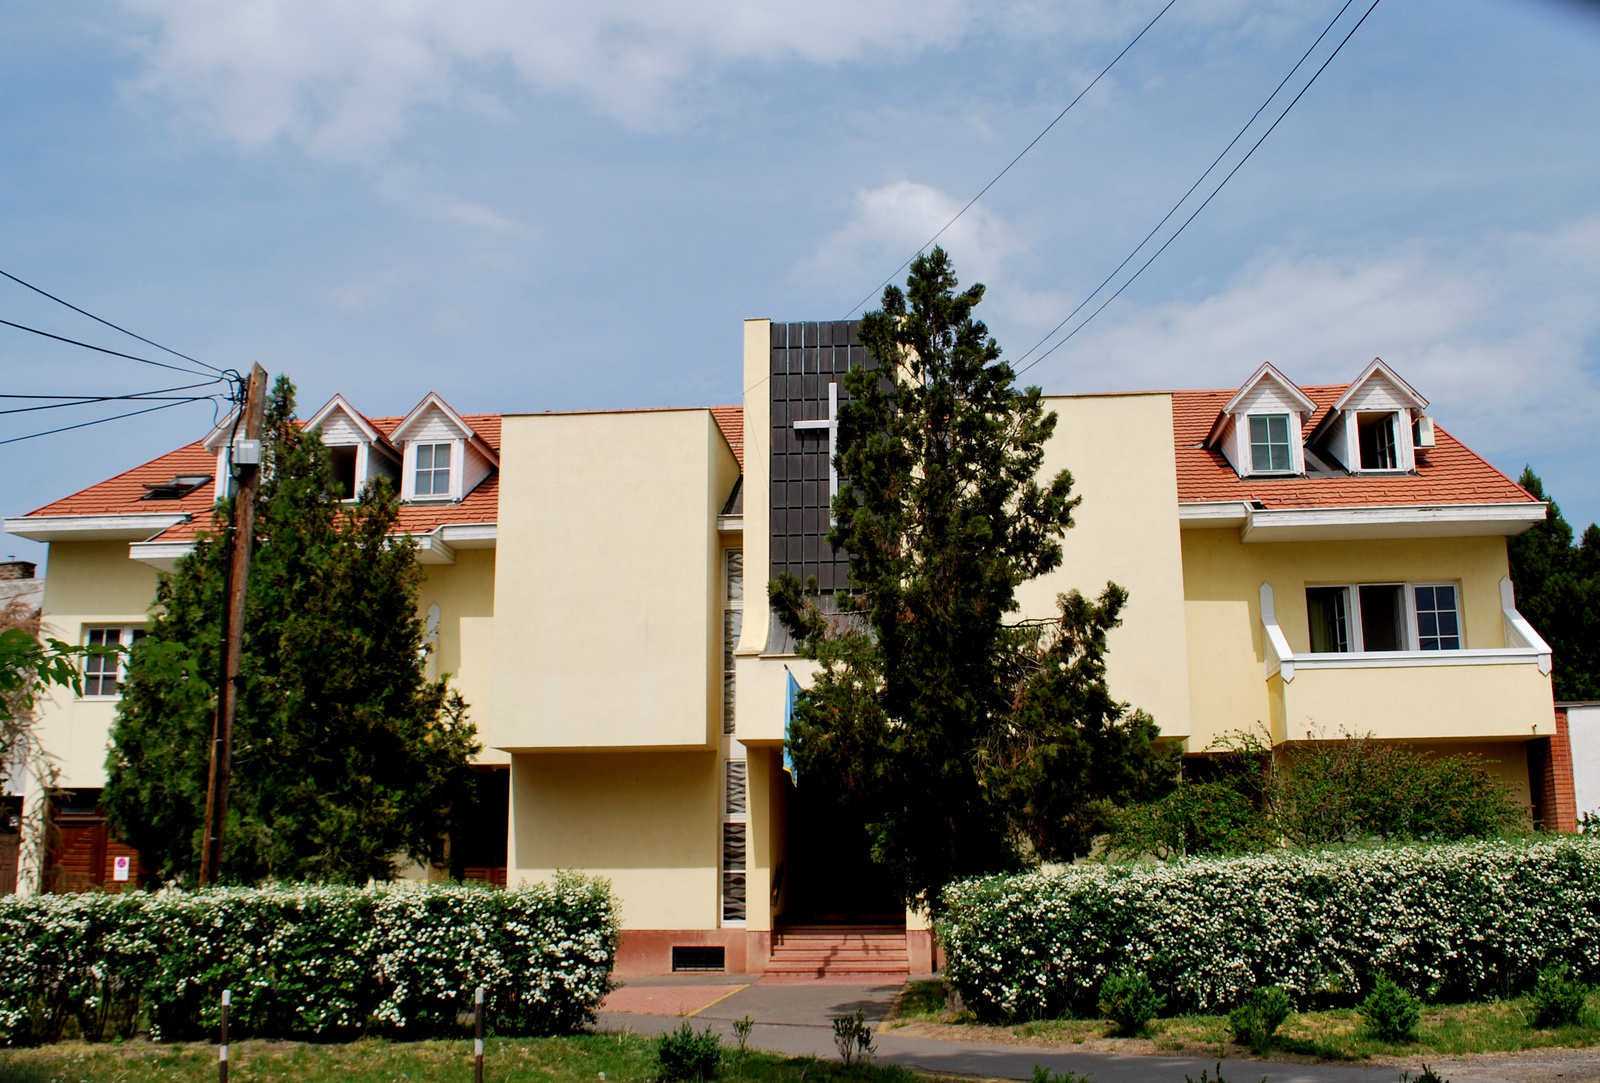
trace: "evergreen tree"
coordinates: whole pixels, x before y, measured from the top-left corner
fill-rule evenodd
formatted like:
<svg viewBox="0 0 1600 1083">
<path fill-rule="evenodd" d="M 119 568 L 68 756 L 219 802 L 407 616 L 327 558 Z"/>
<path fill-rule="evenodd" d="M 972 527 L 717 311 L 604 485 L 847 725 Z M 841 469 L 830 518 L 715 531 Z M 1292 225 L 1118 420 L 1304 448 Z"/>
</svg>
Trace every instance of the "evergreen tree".
<svg viewBox="0 0 1600 1083">
<path fill-rule="evenodd" d="M 399 506 L 391 487 L 378 480 L 347 505 L 320 437 L 295 422 L 293 386 L 280 377 L 269 398 L 247 599 L 231 788 L 222 862 L 223 877 L 244 883 L 273 878 L 356 882 L 393 877 L 397 853 L 434 864 L 442 860 L 452 816 L 468 799 L 469 757 L 479 749 L 461 697 L 425 675 L 424 629 L 416 608 L 422 574 L 411 542 L 395 538 Z M 169 880 L 190 881 L 198 870 L 219 665 L 219 641 L 227 552 L 221 535 L 207 533 L 160 583 L 147 637 L 134 647 L 112 737 L 104 799 L 113 829 Z M 216 514 L 230 515 L 226 500 Z"/>
<path fill-rule="evenodd" d="M 1154 798 L 1172 783 L 1177 752 L 1157 752 L 1153 720 L 1114 701 L 1104 683 L 1105 633 L 1118 624 L 1127 593 L 1111 583 L 1097 602 L 1066 594 L 1054 621 L 1008 623 L 1018 585 L 1061 566 L 1061 538 L 1072 523 L 1072 477 L 1066 470 L 1039 484 L 1044 447 L 1057 425 L 1037 387 L 1019 391 L 994 339 L 971 314 L 985 292 L 980 284 L 959 293 L 949 257 L 939 248 L 913 262 L 906 293 L 890 285 L 881 309 L 862 319 L 859 335 L 879 367 L 848 372 L 839 413 L 839 487 L 829 544 L 849 554 L 852 589 L 827 600 L 789 574 L 768 587 L 775 612 L 822 671 L 798 703 L 789 743 L 801 785 L 835 787 L 844 805 L 868 825 L 875 860 L 893 875 L 908 901 L 937 906 L 939 891 L 953 879 L 1081 854 L 1102 827 L 1111 801 Z"/>
<path fill-rule="evenodd" d="M 1549 501 L 1547 520 L 1508 541 L 1508 559 L 1519 610 L 1552 646 L 1554 694 L 1559 701 L 1600 700 L 1600 528 L 1591 523 L 1575 546 L 1573 529 L 1565 520 L 1556 502 L 1547 498 L 1540 478 L 1527 466 L 1518 482 L 1535 498 Z"/>
</svg>

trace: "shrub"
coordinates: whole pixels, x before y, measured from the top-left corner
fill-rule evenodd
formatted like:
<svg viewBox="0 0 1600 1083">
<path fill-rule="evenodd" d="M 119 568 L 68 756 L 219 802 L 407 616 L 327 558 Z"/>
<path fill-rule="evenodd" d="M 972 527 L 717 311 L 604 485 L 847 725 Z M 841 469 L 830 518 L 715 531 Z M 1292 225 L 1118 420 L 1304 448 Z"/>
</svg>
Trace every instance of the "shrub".
<svg viewBox="0 0 1600 1083">
<path fill-rule="evenodd" d="M 1416 1027 L 1421 1017 L 1421 1004 L 1418 999 L 1388 978 L 1380 975 L 1370 995 L 1361 1004 L 1360 1011 L 1367 1029 L 1379 1039 L 1389 1042 L 1401 1042 L 1414 1040 Z"/>
<path fill-rule="evenodd" d="M 1556 963 L 1542 970 L 1529 998 L 1534 1011 L 1533 1026 L 1543 1028 L 1570 1025 L 1577 1022 L 1586 1002 L 1589 991 L 1588 986 L 1569 977 L 1569 969 L 1564 963 Z"/>
<path fill-rule="evenodd" d="M 1273 1037 L 1290 1012 L 1290 1001 L 1285 989 L 1276 985 L 1255 988 L 1230 1012 L 1229 1021 L 1236 1043 L 1249 1045 L 1259 1056 L 1270 1049 Z"/>
<path fill-rule="evenodd" d="M 1129 968 L 1107 976 L 1101 986 L 1099 1007 L 1102 1013 L 1116 1024 L 1120 1032 L 1130 1036 L 1141 1032 L 1164 1007 L 1164 998 L 1156 994 L 1147 978 L 1142 972 Z"/>
<path fill-rule="evenodd" d="M 859 1010 L 851 1014 L 834 1017 L 832 1023 L 836 1047 L 843 1063 L 847 1066 L 869 1057 L 875 1050 L 872 1028 L 866 1024 L 864 1011 Z"/>
<path fill-rule="evenodd" d="M 686 1018 L 677 1030 L 662 1034 L 657 1041 L 657 1058 L 660 1079 L 664 1081 L 707 1080 L 714 1078 L 720 1068 L 723 1054 L 720 1039 L 708 1025 L 704 1032 L 696 1033 Z"/>
<path fill-rule="evenodd" d="M 618 937 L 615 903 L 604 881 L 565 874 L 551 884 L 502 891 L 479 887 L 279 887 L 178 892 L 0 897 L 0 1038 L 11 1043 L 57 1039 L 71 1022 L 88 1039 L 130 1035 L 137 1019 L 147 1018 L 155 1038 L 195 1038 L 216 1028 L 220 992 L 231 989 L 230 1028 L 240 1036 L 334 1037 L 357 1032 L 373 1019 L 384 1029 L 409 1033 L 451 1032 L 473 986 L 486 988 L 486 1016 L 497 1033 L 538 1034 L 570 1031 L 587 1023 L 607 990 Z"/>
<path fill-rule="evenodd" d="M 1531 986 L 1539 970 L 1553 962 L 1567 962 L 1581 982 L 1600 978 L 1600 839 L 1567 837 L 1310 852 L 1276 852 L 1223 859 L 1194 859 L 1161 866 L 1091 864 L 961 882 L 945 891 L 938 935 L 947 953 L 947 979 L 979 1018 L 1007 1020 L 1093 1014 L 1104 977 L 1129 966 L 1140 969 L 1166 1001 L 1166 1011 L 1224 1012 L 1258 985 L 1279 984 L 1295 1002 L 1319 996 L 1353 1002 L 1381 973 L 1404 974 L 1431 998 L 1461 1001 L 1511 994 Z"/>
</svg>

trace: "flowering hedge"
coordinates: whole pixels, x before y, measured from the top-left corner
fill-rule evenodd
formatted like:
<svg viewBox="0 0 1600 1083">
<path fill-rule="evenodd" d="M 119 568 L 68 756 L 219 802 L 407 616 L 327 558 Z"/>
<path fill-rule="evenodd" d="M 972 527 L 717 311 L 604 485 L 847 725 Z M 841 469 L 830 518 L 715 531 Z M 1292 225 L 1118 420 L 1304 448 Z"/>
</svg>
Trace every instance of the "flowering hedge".
<svg viewBox="0 0 1600 1083">
<path fill-rule="evenodd" d="M 477 886 L 356 888 L 297 886 L 181 892 L 0 897 L 0 1034 L 10 1043 L 58 1038 L 71 1020 L 89 1040 L 128 1033 L 147 1022 L 156 1038 L 195 1037 L 216 1028 L 220 990 L 231 989 L 230 1028 L 242 1035 L 337 1036 L 375 1025 L 393 1032 L 430 1033 L 454 1028 L 476 985 L 486 988 L 486 1021 L 498 1033 L 537 1034 L 571 1031 L 589 1021 L 608 989 L 618 938 L 616 905 L 604 880 L 564 874 L 553 883 L 502 891 Z"/>
<path fill-rule="evenodd" d="M 1171 1011 L 1226 1009 L 1256 985 L 1280 984 L 1302 1005 L 1320 995 L 1359 997 L 1382 974 L 1433 1000 L 1466 1000 L 1511 993 L 1531 984 L 1538 970 L 1552 960 L 1567 962 L 1585 982 L 1600 978 L 1600 841 L 1571 838 L 1528 842 L 1492 842 L 1192 860 L 1164 866 L 1089 865 L 1027 875 L 978 879 L 948 887 L 939 932 L 948 960 L 946 974 L 975 1013 L 990 1019 L 1043 1018 L 1093 1011 L 1100 983 L 1109 972 L 1131 965 L 1145 972 Z"/>
</svg>

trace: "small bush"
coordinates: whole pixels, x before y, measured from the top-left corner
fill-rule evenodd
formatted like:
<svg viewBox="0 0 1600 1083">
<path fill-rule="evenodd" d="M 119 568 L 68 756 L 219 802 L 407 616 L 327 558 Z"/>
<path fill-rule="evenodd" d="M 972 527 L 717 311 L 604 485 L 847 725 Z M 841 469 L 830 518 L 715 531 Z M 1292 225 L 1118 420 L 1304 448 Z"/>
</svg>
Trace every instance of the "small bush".
<svg viewBox="0 0 1600 1083">
<path fill-rule="evenodd" d="M 1416 1027 L 1422 1014 L 1420 1001 L 1388 978 L 1380 975 L 1372 992 L 1361 1004 L 1360 1011 L 1368 1030 L 1381 1040 L 1391 1042 L 1414 1041 Z"/>
<path fill-rule="evenodd" d="M 872 1028 L 866 1024 L 864 1012 L 859 1010 L 851 1014 L 832 1018 L 832 1023 L 836 1047 L 844 1064 L 848 1066 L 871 1055 L 875 1050 Z"/>
<path fill-rule="evenodd" d="M 1114 1022 L 1121 1033 L 1128 1035 L 1139 1034 L 1164 1007 L 1165 999 L 1155 993 L 1148 979 L 1142 972 L 1130 968 L 1110 975 L 1102 983 L 1100 995 L 1100 1010 L 1106 1017 Z"/>
<path fill-rule="evenodd" d="M 1545 968 L 1540 974 L 1529 998 L 1534 1011 L 1533 1025 L 1539 1029 L 1573 1024 L 1577 1022 L 1585 1004 L 1589 991 L 1586 985 L 1570 978 L 1566 964 L 1557 963 Z"/>
<path fill-rule="evenodd" d="M 723 1055 L 720 1039 L 708 1025 L 704 1032 L 696 1033 L 686 1018 L 677 1030 L 662 1034 L 657 1041 L 658 1077 L 663 1081 L 709 1080 L 714 1078 L 720 1069 Z"/>
<path fill-rule="evenodd" d="M 1260 1056 L 1271 1048 L 1273 1037 L 1291 1010 L 1287 992 L 1280 986 L 1270 985 L 1254 989 L 1228 1015 L 1235 1043 L 1247 1045 Z"/>
</svg>

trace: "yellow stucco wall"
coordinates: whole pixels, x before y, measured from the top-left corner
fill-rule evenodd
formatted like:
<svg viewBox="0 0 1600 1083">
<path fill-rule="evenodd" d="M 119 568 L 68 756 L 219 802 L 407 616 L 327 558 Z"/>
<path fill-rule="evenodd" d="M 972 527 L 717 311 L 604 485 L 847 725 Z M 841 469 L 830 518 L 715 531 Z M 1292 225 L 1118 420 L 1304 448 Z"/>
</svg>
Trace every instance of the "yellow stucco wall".
<svg viewBox="0 0 1600 1083">
<path fill-rule="evenodd" d="M 145 625 L 155 595 L 158 574 L 154 568 L 129 560 L 127 540 L 108 542 L 56 542 L 51 544 L 43 605 L 46 633 L 71 643 L 83 643 L 85 625 Z M 55 688 L 41 705 L 39 735 L 46 750 L 60 761 L 62 786 L 96 788 L 103 786 L 109 733 L 115 717 L 116 701 L 107 699 L 78 699 L 68 690 Z"/>
<path fill-rule="evenodd" d="M 1064 558 L 1060 570 L 1018 587 L 1017 597 L 1023 616 L 1044 617 L 1057 614 L 1056 596 L 1075 588 L 1093 598 L 1112 580 L 1130 592 L 1122 627 L 1110 632 L 1106 679 L 1114 696 L 1152 714 L 1165 737 L 1184 737 L 1190 733 L 1190 688 L 1186 678 L 1184 596 L 1170 394 L 1047 397 L 1045 407 L 1059 414 L 1056 433 L 1046 446 L 1040 477 L 1044 481 L 1064 467 L 1074 475 L 1074 492 L 1084 498 L 1062 543 Z"/>
<path fill-rule="evenodd" d="M 765 603 L 767 581 L 770 570 L 770 457 L 771 453 L 770 376 L 770 319 L 747 319 L 744 323 L 743 358 L 744 414 L 744 490 L 743 531 L 746 604 L 739 649 L 739 655 L 759 655 L 766 642 L 771 612 Z"/>
<path fill-rule="evenodd" d="M 577 869 L 609 879 L 621 905 L 622 924 L 630 929 L 710 929 L 718 926 L 720 756 L 715 752 L 653 751 L 643 752 L 517 754 L 512 757 L 509 884 L 548 880 L 559 869 Z"/>
<path fill-rule="evenodd" d="M 489 746 L 484 739 L 489 732 L 492 712 L 493 631 L 496 549 L 457 549 L 455 564 L 427 566 L 427 576 L 419 593 L 418 605 L 425 619 L 431 604 L 440 606 L 438 639 L 430 667 L 433 674 L 449 674 L 452 687 L 460 692 L 469 705 L 468 715 L 478 729 L 479 740 L 486 745 L 475 762 L 490 764 L 509 764 L 509 754 Z"/>
<path fill-rule="evenodd" d="M 510 750 L 652 747 L 714 747 L 721 730 L 720 555 L 716 517 L 738 477 L 738 465 L 708 409 L 626 413 L 508 416 L 503 421 L 498 563 L 495 602 L 492 746 Z"/>
<path fill-rule="evenodd" d="M 1445 674 L 1462 674 L 1467 668 L 1330 671 L 1298 670 L 1286 703 L 1274 704 L 1266 674 L 1259 596 L 1262 583 L 1272 584 L 1278 622 L 1295 653 L 1310 649 L 1304 588 L 1320 583 L 1451 581 L 1459 582 L 1466 649 L 1505 647 L 1498 583 L 1508 572 L 1504 537 L 1471 537 L 1287 543 L 1243 543 L 1233 528 L 1183 530 L 1182 545 L 1190 694 L 1194 722 L 1189 751 L 1200 751 L 1228 732 L 1270 725 L 1294 738 L 1306 711 L 1315 711 L 1322 727 L 1334 736 L 1342 725 L 1363 732 L 1377 720 L 1406 727 L 1411 736 L 1510 735 L 1500 714 L 1524 717 L 1514 731 L 1531 735 L 1534 722 L 1551 722 L 1549 683 L 1532 665 L 1472 667 L 1471 685 L 1485 695 L 1505 695 L 1511 698 L 1479 707 L 1452 697 L 1448 710 L 1427 713 L 1427 723 L 1410 722 L 1419 712 L 1400 689 L 1409 685 L 1418 696 L 1441 695 L 1450 686 Z M 1347 700 L 1339 690 L 1364 690 Z"/>
<path fill-rule="evenodd" d="M 1273 677 L 1270 694 L 1282 696 L 1282 710 L 1274 710 L 1274 741 L 1330 738 L 1366 734 L 1380 739 L 1487 738 L 1550 736 L 1554 733 L 1554 713 L 1549 680 L 1531 663 L 1514 664 L 1341 669 L 1327 670 L 1298 668 L 1291 682 Z"/>
</svg>

